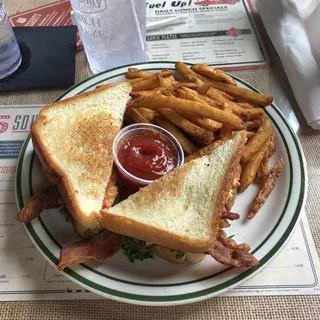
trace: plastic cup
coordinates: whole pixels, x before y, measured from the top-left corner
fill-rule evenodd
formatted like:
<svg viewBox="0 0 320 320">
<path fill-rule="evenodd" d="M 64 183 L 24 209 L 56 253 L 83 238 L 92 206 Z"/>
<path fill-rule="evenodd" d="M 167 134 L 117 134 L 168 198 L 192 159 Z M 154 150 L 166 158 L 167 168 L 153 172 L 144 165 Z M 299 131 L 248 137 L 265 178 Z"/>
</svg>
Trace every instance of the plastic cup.
<svg viewBox="0 0 320 320">
<path fill-rule="evenodd" d="M 172 134 L 166 130 L 158 126 L 151 124 L 133 124 L 123 128 L 118 134 L 114 140 L 112 149 L 114 161 L 118 170 L 120 178 L 127 184 L 142 187 L 148 185 L 155 180 L 148 180 L 140 178 L 132 174 L 125 169 L 120 162 L 118 156 L 118 152 L 121 146 L 129 137 L 139 135 L 144 135 L 155 136 L 159 139 L 167 143 L 175 153 L 177 160 L 177 167 L 183 165 L 184 161 L 184 153 L 182 148 L 180 144 L 176 138 Z"/>
</svg>

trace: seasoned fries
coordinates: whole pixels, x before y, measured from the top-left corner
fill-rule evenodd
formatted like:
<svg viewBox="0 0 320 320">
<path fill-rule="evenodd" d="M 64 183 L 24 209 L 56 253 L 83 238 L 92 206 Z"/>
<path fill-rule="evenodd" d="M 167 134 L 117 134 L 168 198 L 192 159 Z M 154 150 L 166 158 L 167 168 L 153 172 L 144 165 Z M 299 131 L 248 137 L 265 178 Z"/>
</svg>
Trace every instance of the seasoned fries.
<svg viewBox="0 0 320 320">
<path fill-rule="evenodd" d="M 274 188 L 276 183 L 276 181 L 280 174 L 284 169 L 284 163 L 283 159 L 280 159 L 271 170 L 263 185 L 261 189 L 256 196 L 253 201 L 248 214 L 247 217 L 248 219 L 252 219 L 257 213 L 265 202 L 270 194 Z"/>
<path fill-rule="evenodd" d="M 265 119 L 255 135 L 251 138 L 245 146 L 241 159 L 243 163 L 247 162 L 257 151 L 261 149 L 261 148 L 266 142 L 272 133 L 272 128 L 269 119 Z"/>
<path fill-rule="evenodd" d="M 275 151 L 275 136 L 269 119 L 265 117 L 264 107 L 268 106 L 273 100 L 272 96 L 254 92 L 245 88 L 239 87 L 232 77 L 222 71 L 203 64 L 195 64 L 190 67 L 182 62 L 176 62 L 175 67 L 180 77 L 175 78 L 176 74 L 169 70 L 165 70 L 155 73 L 134 68 L 129 68 L 126 76 L 133 88 L 131 94 L 132 99 L 127 105 L 128 109 L 126 115 L 127 119 L 132 122 L 155 123 L 172 133 L 180 143 L 186 156 L 185 163 L 204 155 L 210 154 L 213 150 L 238 134 L 241 130 L 245 130 L 248 139 L 241 157 L 241 161 L 234 187 L 230 192 L 225 208 L 230 212 L 238 192 L 244 191 L 257 178 L 260 183 L 265 182 L 253 205 L 248 218 L 256 213 L 259 209 L 261 197 L 266 199 L 267 195 L 272 191 L 271 186 L 279 169 L 275 168 L 268 173 L 269 159 Z M 221 224 L 227 228 L 229 222 L 225 220 L 221 220 Z"/>
<path fill-rule="evenodd" d="M 245 125 L 241 119 L 232 113 L 228 113 L 224 111 L 219 109 L 213 108 L 205 103 L 201 103 L 180 99 L 175 97 L 157 96 L 155 97 L 142 99 L 138 101 L 138 99 L 133 100 L 128 106 L 137 108 L 142 107 L 146 107 L 153 109 L 169 108 L 175 110 L 179 110 L 187 112 L 191 112 L 198 115 L 210 118 L 216 121 L 229 124 L 233 127 L 237 129 L 244 129 Z"/>
</svg>

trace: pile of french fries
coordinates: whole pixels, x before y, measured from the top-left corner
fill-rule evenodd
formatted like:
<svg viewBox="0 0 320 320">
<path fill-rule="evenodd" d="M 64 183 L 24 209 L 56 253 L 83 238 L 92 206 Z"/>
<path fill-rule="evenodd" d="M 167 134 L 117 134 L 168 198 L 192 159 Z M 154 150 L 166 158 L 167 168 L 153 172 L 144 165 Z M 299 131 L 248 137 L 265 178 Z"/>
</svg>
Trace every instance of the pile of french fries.
<svg viewBox="0 0 320 320">
<path fill-rule="evenodd" d="M 243 152 L 238 172 L 239 183 L 237 189 L 228 200 L 227 208 L 230 212 L 237 193 L 245 190 L 249 185 L 255 181 L 259 183 L 260 189 L 252 204 L 247 217 L 252 219 L 264 203 L 271 192 L 279 175 L 283 170 L 284 164 L 281 158 L 269 172 L 269 160 L 275 150 L 275 136 L 270 121 L 265 115 L 264 108 L 271 104 L 273 97 L 268 95 L 254 92 L 244 88 L 238 87 L 232 77 L 222 71 L 203 64 L 195 64 L 190 67 L 180 61 L 175 64 L 176 72 L 165 70 L 155 73 L 134 68 L 129 68 L 126 74 L 127 81 L 132 85 L 131 101 L 127 104 L 126 121 L 130 123 L 154 123 L 164 128 L 173 134 L 180 143 L 186 155 L 185 162 L 189 161 L 205 154 L 209 154 L 216 148 L 228 140 L 233 138 L 240 130 L 245 130 L 248 139 Z"/>
</svg>

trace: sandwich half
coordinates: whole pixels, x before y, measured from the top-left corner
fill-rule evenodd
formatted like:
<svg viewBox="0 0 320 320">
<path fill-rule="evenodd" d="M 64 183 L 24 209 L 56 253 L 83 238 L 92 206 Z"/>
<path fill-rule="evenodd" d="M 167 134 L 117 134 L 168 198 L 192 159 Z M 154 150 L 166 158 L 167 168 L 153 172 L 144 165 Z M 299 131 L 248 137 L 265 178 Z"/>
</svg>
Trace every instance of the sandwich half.
<svg viewBox="0 0 320 320">
<path fill-rule="evenodd" d="M 131 84 L 124 82 L 113 85 L 105 86 L 77 96 L 63 100 L 43 108 L 38 119 L 33 125 L 31 133 L 34 148 L 42 164 L 44 171 L 51 182 L 57 185 L 63 202 L 69 210 L 74 220 L 77 230 L 84 230 L 97 228 L 98 223 L 95 215 L 102 209 L 104 203 L 111 205 L 117 195 L 115 180 L 112 175 L 113 169 L 112 146 L 113 141 L 122 126 L 123 118 L 131 89 Z"/>
<path fill-rule="evenodd" d="M 246 132 L 240 132 L 236 137 L 216 149 L 209 155 L 205 155 L 189 162 L 150 184 L 146 187 L 141 189 L 127 199 L 112 207 L 101 210 L 97 218 L 104 228 L 113 232 L 169 248 L 191 253 L 202 253 L 210 251 L 219 231 L 219 221 L 233 183 L 244 145 L 246 141 Z"/>
</svg>

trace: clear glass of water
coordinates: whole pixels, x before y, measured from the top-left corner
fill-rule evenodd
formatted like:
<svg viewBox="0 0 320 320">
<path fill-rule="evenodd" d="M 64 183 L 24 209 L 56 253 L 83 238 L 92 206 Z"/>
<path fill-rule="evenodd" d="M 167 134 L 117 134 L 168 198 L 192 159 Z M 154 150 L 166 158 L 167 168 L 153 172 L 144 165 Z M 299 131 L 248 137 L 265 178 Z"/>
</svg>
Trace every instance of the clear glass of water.
<svg viewBox="0 0 320 320">
<path fill-rule="evenodd" d="M 146 59 L 146 0 L 71 0 L 74 16 L 86 54 L 91 69 L 93 73 L 101 72 L 120 65 L 145 61 Z"/>
<path fill-rule="evenodd" d="M 2 1 L 0 0 L 0 79 L 4 78 L 8 76 L 17 70 L 21 63 L 22 59 L 19 47 L 12 29 L 12 27 L 5 10 Z"/>
</svg>

